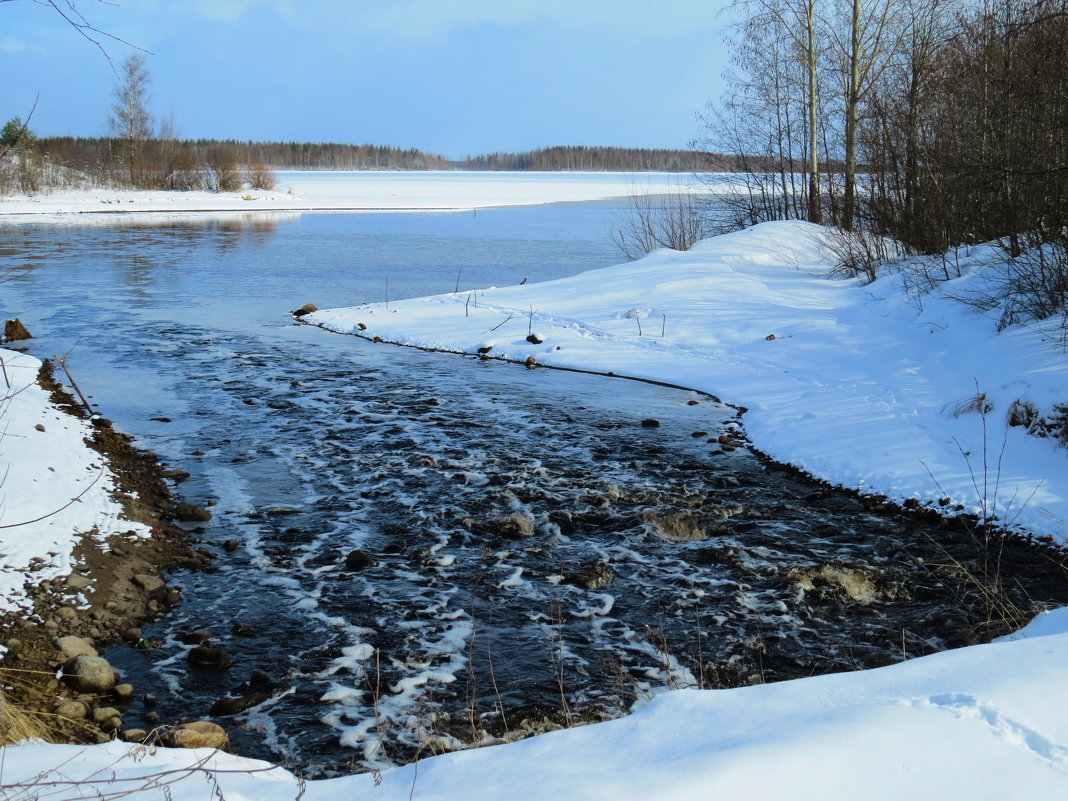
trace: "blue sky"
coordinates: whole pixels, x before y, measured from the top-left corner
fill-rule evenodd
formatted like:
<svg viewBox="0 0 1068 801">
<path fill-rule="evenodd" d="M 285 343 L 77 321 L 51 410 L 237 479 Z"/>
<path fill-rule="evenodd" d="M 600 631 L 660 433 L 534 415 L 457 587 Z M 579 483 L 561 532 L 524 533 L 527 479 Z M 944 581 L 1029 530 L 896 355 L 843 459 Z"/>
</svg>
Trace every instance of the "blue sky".
<svg viewBox="0 0 1068 801">
<path fill-rule="evenodd" d="M 683 148 L 701 132 L 694 115 L 719 93 L 726 57 L 722 32 L 726 21 L 720 0 L 274 0 L 75 0 L 76 7 L 97 27 L 146 49 L 152 80 L 149 106 L 158 117 L 173 113 L 181 137 L 362 142 L 417 148 L 453 156 L 566 144 Z M 16 115 L 25 116 L 39 93 L 40 99 L 30 127 L 40 135 L 99 135 L 105 132 L 108 106 L 116 78 L 106 58 L 38 0 L 0 0 L 0 122 Z M 134 50 L 112 41 L 105 46 L 117 66 Z"/>
</svg>

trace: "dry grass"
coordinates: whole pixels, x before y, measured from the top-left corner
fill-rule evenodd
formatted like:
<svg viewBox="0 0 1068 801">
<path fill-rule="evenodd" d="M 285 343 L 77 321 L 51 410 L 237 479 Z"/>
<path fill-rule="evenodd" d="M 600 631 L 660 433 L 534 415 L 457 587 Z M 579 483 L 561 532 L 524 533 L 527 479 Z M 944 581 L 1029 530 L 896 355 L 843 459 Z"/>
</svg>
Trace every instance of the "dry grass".
<svg viewBox="0 0 1068 801">
<path fill-rule="evenodd" d="M 1 668 L 0 673 L 0 747 L 28 740 L 41 740 L 55 743 L 72 741 L 70 735 L 60 730 L 56 724 L 56 716 L 50 712 L 41 711 L 41 707 L 51 709 L 51 700 L 42 687 L 42 683 L 53 677 L 49 673 L 8 668 Z"/>
</svg>

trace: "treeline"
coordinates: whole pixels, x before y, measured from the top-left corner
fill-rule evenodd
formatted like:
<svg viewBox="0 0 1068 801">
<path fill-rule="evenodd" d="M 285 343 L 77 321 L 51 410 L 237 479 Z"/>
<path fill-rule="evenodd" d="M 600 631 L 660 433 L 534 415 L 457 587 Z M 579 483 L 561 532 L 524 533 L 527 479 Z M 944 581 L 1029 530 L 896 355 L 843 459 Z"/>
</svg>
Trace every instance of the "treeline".
<svg viewBox="0 0 1068 801">
<path fill-rule="evenodd" d="M 192 140 L 170 140 L 165 146 L 180 154 L 183 163 L 205 163 L 209 153 L 224 149 L 240 164 L 263 164 L 282 170 L 445 170 L 451 169 L 517 171 L 652 171 L 675 172 L 719 171 L 737 169 L 741 161 L 736 158 L 688 150 L 569 146 L 559 146 L 518 153 L 493 153 L 452 160 L 443 156 L 418 150 L 366 144 L 290 142 L 245 142 L 233 140 L 196 139 Z M 97 165 L 113 162 L 122 152 L 123 140 L 105 137 L 46 137 L 37 140 L 37 147 L 42 154 L 75 169 L 90 171 Z M 162 140 L 154 140 L 157 152 L 163 144 Z"/>
<path fill-rule="evenodd" d="M 738 0 L 734 6 L 745 14 L 732 42 L 734 70 L 726 96 L 707 113 L 704 148 L 735 153 L 744 170 L 732 188 L 737 222 L 748 224 L 768 219 L 797 218 L 889 235 L 924 253 L 937 253 L 962 243 L 1064 231 L 1068 218 L 1068 0 Z"/>
<path fill-rule="evenodd" d="M 533 171 L 651 171 L 676 172 L 725 171 L 739 168 L 739 160 L 732 157 L 690 150 L 571 146 L 555 146 L 518 153 L 495 153 L 472 156 L 455 163 L 455 167 L 472 170 Z"/>
<path fill-rule="evenodd" d="M 452 165 L 447 159 L 417 150 L 373 145 L 354 145 L 330 143 L 268 142 L 205 139 L 185 140 L 155 140 L 146 140 L 146 148 L 152 141 L 157 151 L 163 146 L 181 154 L 180 160 L 186 163 L 205 163 L 210 153 L 225 150 L 239 164 L 265 164 L 277 169 L 364 170 L 446 169 Z M 113 161 L 122 151 L 124 140 L 107 137 L 42 137 L 36 141 L 40 152 L 57 161 L 77 169 L 90 169 L 95 165 Z"/>
</svg>

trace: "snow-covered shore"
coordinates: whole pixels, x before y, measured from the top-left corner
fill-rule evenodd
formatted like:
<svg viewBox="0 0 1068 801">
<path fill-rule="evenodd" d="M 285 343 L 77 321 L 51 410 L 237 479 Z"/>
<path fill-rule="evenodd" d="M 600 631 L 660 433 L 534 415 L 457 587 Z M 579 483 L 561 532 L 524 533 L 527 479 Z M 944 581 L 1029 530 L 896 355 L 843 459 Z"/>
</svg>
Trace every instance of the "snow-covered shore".
<svg viewBox="0 0 1068 801">
<path fill-rule="evenodd" d="M 691 187 L 692 175 L 671 173 L 468 172 L 464 171 L 408 172 L 279 171 L 276 190 L 245 190 L 233 193 L 95 189 L 89 190 L 64 190 L 32 196 L 0 197 L 0 218 L 33 215 L 33 219 L 55 221 L 70 220 L 71 215 L 137 213 L 306 211 L 325 210 L 373 211 L 457 211 L 499 206 L 524 205 L 617 198 L 637 194 L 670 194 Z"/>
<path fill-rule="evenodd" d="M 826 229 L 800 222 L 778 222 L 707 240 L 687 252 L 658 251 L 641 260 L 543 284 L 509 287 L 316 312 L 303 319 L 329 329 L 402 344 L 511 359 L 654 380 L 704 391 L 748 410 L 743 419 L 753 445 L 777 460 L 793 464 L 829 482 L 903 502 L 913 498 L 938 509 L 944 497 L 974 513 L 986 512 L 1006 524 L 1064 541 L 1068 533 L 1068 452 L 1053 439 L 1039 439 L 1007 424 L 1007 414 L 1017 400 L 1047 412 L 1068 399 L 1068 358 L 1042 325 L 1018 326 L 998 334 L 994 314 L 983 314 L 953 299 L 984 279 L 977 269 L 920 298 L 907 294 L 901 278 L 888 277 L 872 283 L 827 278 L 834 262 L 824 243 Z M 964 257 L 965 266 L 979 266 L 994 255 L 988 247 Z M 542 341 L 535 345 L 526 340 L 530 330 Z"/>
<path fill-rule="evenodd" d="M 90 532 L 101 541 L 115 534 L 138 537 L 150 536 L 149 526 L 127 519 L 121 505 L 115 500 L 116 478 L 101 456 L 84 442 L 93 435 L 91 424 L 52 407 L 47 393 L 36 381 L 41 362 L 32 356 L 0 347 L 3 382 L 0 393 L 0 537 L 0 614 L 28 608 L 27 582 L 34 584 L 71 573 L 73 553 L 83 536 Z"/>
<path fill-rule="evenodd" d="M 997 333 L 994 319 L 951 301 L 949 294 L 982 279 L 976 273 L 923 298 L 918 307 L 893 277 L 865 287 L 855 280 L 827 280 L 828 256 L 820 245 L 821 229 L 797 223 L 775 223 L 702 243 L 688 253 L 659 252 L 637 262 L 548 283 L 318 312 L 307 319 L 329 328 L 395 342 L 472 353 L 488 346 L 489 355 L 654 379 L 701 389 L 749 409 L 744 422 L 756 447 L 831 480 L 869 492 L 936 503 L 944 495 L 972 509 L 997 494 L 1001 519 L 1065 541 L 1068 487 L 1065 449 L 1005 425 L 1006 411 L 1019 398 L 1045 410 L 1066 399 L 1068 361 L 1037 324 Z M 24 745 L 9 747 L 0 781 L 0 797 L 25 798 L 69 780 L 65 795 L 91 798 L 118 790 L 137 800 L 168 796 L 191 801 L 217 793 L 228 799 L 354 798 L 489 801 L 499 799 L 707 799 L 729 794 L 755 799 L 1061 799 L 1068 788 L 1068 610 L 1056 610 L 1004 642 L 939 654 L 876 670 L 723 691 L 684 690 L 665 694 L 625 719 L 550 734 L 507 745 L 449 754 L 386 772 L 302 784 L 285 770 L 223 754 L 145 749 L 115 743 L 92 747 Z M 41 395 L 26 392 L 26 423 L 56 427 Z"/>
</svg>

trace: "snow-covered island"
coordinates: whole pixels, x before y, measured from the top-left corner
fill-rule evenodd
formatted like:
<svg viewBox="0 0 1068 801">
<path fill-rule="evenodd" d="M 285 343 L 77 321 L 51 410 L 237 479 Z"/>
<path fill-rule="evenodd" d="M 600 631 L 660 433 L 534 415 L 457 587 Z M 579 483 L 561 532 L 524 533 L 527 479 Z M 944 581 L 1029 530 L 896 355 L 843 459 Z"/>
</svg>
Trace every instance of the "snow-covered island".
<svg viewBox="0 0 1068 801">
<path fill-rule="evenodd" d="M 1011 411 L 1025 409 L 1033 419 L 1054 418 L 1068 391 L 1068 361 L 1054 331 L 1037 322 L 997 331 L 996 317 L 956 300 L 980 288 L 995 251 L 981 246 L 960 254 L 963 276 L 916 295 L 901 271 L 871 283 L 827 277 L 834 265 L 821 228 L 801 223 L 769 223 L 700 243 L 688 252 L 658 251 L 639 261 L 556 281 L 315 312 L 301 318 L 330 330 L 406 345 L 659 381 L 704 391 L 745 409 L 744 423 L 755 448 L 834 483 L 904 503 L 956 507 L 1064 543 L 1068 516 L 1068 452 L 1052 437 L 1032 436 Z M 201 799 L 213 793 L 228 799 L 551 799 L 706 799 L 728 794 L 759 799 L 1064 798 L 1068 786 L 1068 618 L 1066 609 L 1043 613 L 1027 628 L 996 643 L 923 657 L 885 668 L 728 690 L 666 692 L 623 719 L 543 735 L 516 743 L 443 755 L 385 772 L 303 783 L 281 768 L 216 752 L 155 749 L 115 743 L 92 747 L 24 744 L 7 748 L 1 785 L 7 798 L 88 797 L 119 790 L 133 798 Z M 19 477 L 5 486 L 4 522 L 30 520 L 34 481 L 67 481 L 48 492 L 71 499 L 96 475 L 93 459 L 71 456 L 69 470 L 57 472 L 48 458 L 29 459 L 5 446 L 0 472 Z M 82 449 L 83 427 L 60 421 L 28 379 L 34 363 L 7 350 L 0 353 L 24 387 L 5 407 L 5 438 L 55 437 L 48 449 Z M 25 549 L 41 545 L 60 568 L 65 564 L 58 538 L 32 525 L 6 531 Z M 99 521 L 115 511 L 93 506 Z"/>
</svg>

